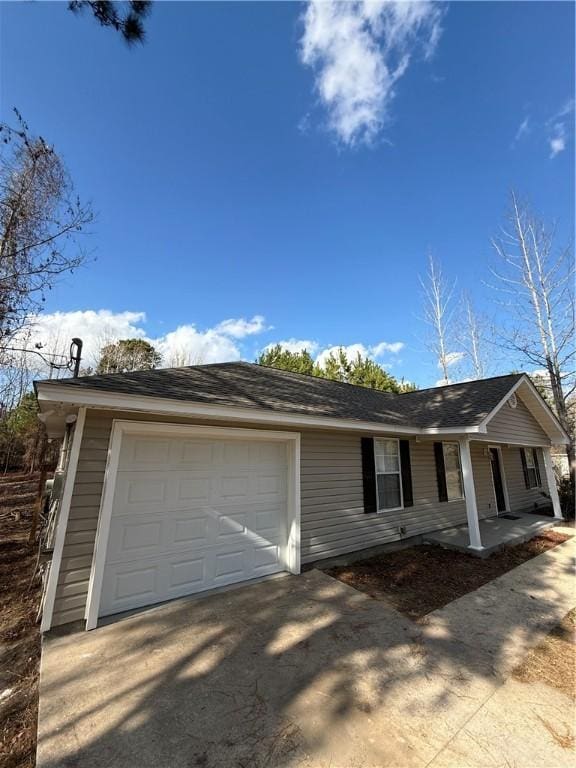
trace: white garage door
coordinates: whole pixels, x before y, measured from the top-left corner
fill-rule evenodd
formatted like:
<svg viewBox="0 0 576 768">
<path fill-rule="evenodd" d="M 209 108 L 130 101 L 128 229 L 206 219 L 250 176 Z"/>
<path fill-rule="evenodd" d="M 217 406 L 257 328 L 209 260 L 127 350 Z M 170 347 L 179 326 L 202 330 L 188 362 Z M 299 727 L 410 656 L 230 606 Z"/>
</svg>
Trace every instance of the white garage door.
<svg viewBox="0 0 576 768">
<path fill-rule="evenodd" d="M 286 567 L 287 523 L 287 445 L 283 442 L 247 439 L 213 439 L 160 434 L 124 435 L 121 445 L 100 603 L 100 615 L 106 615 L 281 571 Z"/>
</svg>

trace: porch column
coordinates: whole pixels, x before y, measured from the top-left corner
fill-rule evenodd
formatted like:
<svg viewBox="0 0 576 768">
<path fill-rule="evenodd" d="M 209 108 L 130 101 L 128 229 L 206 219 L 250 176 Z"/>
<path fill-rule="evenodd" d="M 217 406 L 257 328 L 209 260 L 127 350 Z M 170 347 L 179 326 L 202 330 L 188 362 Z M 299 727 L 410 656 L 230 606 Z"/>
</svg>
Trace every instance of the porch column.
<svg viewBox="0 0 576 768">
<path fill-rule="evenodd" d="M 552 461 L 550 447 L 543 447 L 542 450 L 544 461 L 547 482 L 549 494 L 552 502 L 553 510 L 555 519 L 563 520 L 557 487 L 557 483 Z"/>
<path fill-rule="evenodd" d="M 466 509 L 470 542 L 469 548 L 475 550 L 483 550 L 480 533 L 474 481 L 470 449 L 469 438 L 459 440 Z"/>
</svg>

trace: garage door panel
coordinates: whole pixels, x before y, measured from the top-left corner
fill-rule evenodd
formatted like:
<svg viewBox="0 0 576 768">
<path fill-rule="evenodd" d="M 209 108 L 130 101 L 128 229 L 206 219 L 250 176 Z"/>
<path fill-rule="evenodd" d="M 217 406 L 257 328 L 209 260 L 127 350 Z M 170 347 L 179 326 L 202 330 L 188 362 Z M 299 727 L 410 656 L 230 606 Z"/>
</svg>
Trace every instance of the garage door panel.
<svg viewBox="0 0 576 768">
<path fill-rule="evenodd" d="M 146 549 L 157 548 L 162 545 L 162 520 L 151 521 L 147 520 L 139 522 L 126 522 L 121 527 L 121 536 L 118 540 L 119 544 L 119 552 L 134 556 L 136 552 L 142 555 Z"/>
<path fill-rule="evenodd" d="M 278 521 L 278 516 L 275 508 L 267 507 L 263 509 L 256 509 L 253 513 L 253 528 L 255 532 L 263 536 L 281 536 L 283 528 L 282 521 Z"/>
<path fill-rule="evenodd" d="M 210 540 L 209 529 L 210 520 L 204 515 L 195 517 L 190 515 L 182 517 L 177 517 L 173 519 L 168 527 L 169 534 L 168 539 L 169 545 L 180 545 L 189 547 L 192 543 L 196 546 L 200 546 L 207 543 Z"/>
<path fill-rule="evenodd" d="M 107 556 L 107 562 L 133 561 L 139 558 L 152 555 L 162 548 L 162 539 L 165 531 L 162 519 L 157 515 L 155 519 L 150 516 L 134 516 L 130 518 L 111 518 Z"/>
<path fill-rule="evenodd" d="M 158 592 L 159 576 L 157 563 L 151 562 L 137 565 L 133 564 L 113 566 L 107 568 L 104 575 L 100 615 L 118 612 L 133 607 L 148 604 L 155 601 Z"/>
<path fill-rule="evenodd" d="M 166 471 L 150 470 L 146 472 L 120 470 L 117 475 L 114 503 L 115 514 L 140 514 L 149 512 L 154 513 L 161 507 L 176 510 L 209 504 L 213 495 L 212 488 L 214 480 L 204 472 Z"/>
<path fill-rule="evenodd" d="M 206 559 L 204 556 L 192 555 L 185 558 L 170 562 L 168 568 L 168 589 L 172 592 L 184 587 L 194 589 L 197 585 L 200 589 L 205 580 L 205 573 Z"/>
<path fill-rule="evenodd" d="M 111 520 L 107 560 L 111 562 L 127 561 L 149 556 L 155 553 L 159 554 L 188 549 L 192 546 L 199 548 L 217 547 L 245 541 L 280 544 L 285 536 L 285 527 L 278 517 L 277 507 L 255 508 L 245 505 L 240 508 L 202 508 L 185 511 L 167 511 L 137 515 L 131 514 L 114 515 Z"/>
<path fill-rule="evenodd" d="M 130 563 L 109 563 L 105 571 L 100 615 L 107 615 L 201 592 L 209 588 L 225 586 L 260 576 L 273 574 L 281 570 L 281 548 L 277 543 L 244 547 L 234 546 L 200 552 L 195 551 L 149 558 Z"/>
<path fill-rule="evenodd" d="M 172 451 L 171 455 L 172 463 L 177 466 L 184 465 L 188 468 L 192 469 L 201 465 L 210 466 L 213 462 L 214 452 L 213 445 L 205 440 L 185 440 L 172 441 Z"/>
<path fill-rule="evenodd" d="M 256 546 L 254 549 L 254 567 L 260 572 L 264 571 L 269 568 L 276 568 L 280 560 L 280 547 L 276 544 L 266 544 L 263 546 Z"/>
<path fill-rule="evenodd" d="M 287 535 L 287 444 L 268 441 L 170 437 L 163 435 L 126 436 L 121 447 L 106 560 L 101 605 L 101 615 L 118 612 L 277 572 L 282 569 Z"/>
<path fill-rule="evenodd" d="M 145 504 L 157 506 L 160 503 L 167 502 L 168 490 L 168 481 L 165 477 L 151 478 L 146 479 L 140 476 L 138 478 L 128 478 L 125 486 L 125 503 L 132 506 Z"/>
<path fill-rule="evenodd" d="M 239 534 L 243 536 L 247 533 L 248 513 L 245 511 L 242 511 L 218 516 L 217 523 L 217 536 L 219 539 L 232 537 Z"/>
<path fill-rule="evenodd" d="M 146 465 L 157 467 L 168 463 L 169 459 L 171 442 L 168 437 L 153 437 L 147 436 L 142 438 L 134 437 L 129 440 L 124 440 L 120 452 L 120 461 L 122 466 L 127 469 L 134 467 L 141 468 Z"/>
<path fill-rule="evenodd" d="M 211 500 L 212 493 L 213 479 L 205 473 L 191 471 L 183 475 L 178 474 L 174 479 L 176 500 L 179 502 L 202 502 L 207 503 Z"/>
<path fill-rule="evenodd" d="M 264 465 L 268 464 L 285 469 L 287 465 L 288 451 L 286 443 L 259 442 L 254 444 L 254 460 L 260 465 Z"/>
</svg>

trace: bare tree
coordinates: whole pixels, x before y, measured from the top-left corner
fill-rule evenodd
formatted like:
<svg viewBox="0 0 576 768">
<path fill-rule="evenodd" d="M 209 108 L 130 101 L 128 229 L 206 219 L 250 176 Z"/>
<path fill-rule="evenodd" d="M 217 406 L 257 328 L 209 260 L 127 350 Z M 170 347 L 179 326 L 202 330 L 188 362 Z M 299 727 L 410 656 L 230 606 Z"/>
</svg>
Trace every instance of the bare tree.
<svg viewBox="0 0 576 768">
<path fill-rule="evenodd" d="M 456 333 L 457 346 L 461 349 L 465 357 L 466 370 L 471 372 L 472 376 L 477 379 L 484 378 L 488 373 L 489 368 L 487 348 L 489 325 L 486 319 L 477 313 L 469 294 L 464 292 L 461 297 L 459 314 Z"/>
<path fill-rule="evenodd" d="M 202 350 L 197 351 L 193 351 L 190 349 L 183 346 L 175 349 L 167 356 L 164 362 L 167 367 L 182 367 L 200 365 L 204 362 L 204 355 Z"/>
<path fill-rule="evenodd" d="M 78 236 L 93 217 L 90 207 L 81 204 L 75 195 L 72 182 L 60 157 L 42 138 L 30 136 L 27 126 L 16 111 L 19 125 L 16 129 L 0 123 L 0 193 L 0 354 L 10 340 L 25 324 L 27 318 L 41 307 L 45 294 L 62 274 L 75 270 L 85 257 L 78 247 Z"/>
<path fill-rule="evenodd" d="M 420 278 L 424 308 L 424 320 L 430 328 L 430 333 L 427 345 L 436 358 L 438 366 L 442 372 L 444 382 L 449 383 L 449 368 L 459 357 L 458 353 L 450 350 L 453 334 L 452 330 L 453 308 L 453 297 L 456 281 L 452 283 L 445 278 L 440 263 L 429 253 L 428 260 L 428 271 L 424 279 Z"/>
<path fill-rule="evenodd" d="M 574 262 L 572 248 L 566 247 L 558 248 L 555 244 L 555 228 L 547 226 L 530 210 L 529 206 L 512 193 L 507 225 L 492 242 L 499 257 L 499 266 L 491 270 L 496 282 L 494 286 L 503 298 L 502 302 L 508 310 L 511 321 L 508 326 L 501 329 L 500 336 L 506 348 L 517 354 L 528 365 L 545 371 L 555 411 L 562 425 L 571 437 L 567 452 L 574 483 L 574 436 L 571 430 L 568 403 L 576 388 L 574 333 L 575 328 L 574 307 Z"/>
</svg>

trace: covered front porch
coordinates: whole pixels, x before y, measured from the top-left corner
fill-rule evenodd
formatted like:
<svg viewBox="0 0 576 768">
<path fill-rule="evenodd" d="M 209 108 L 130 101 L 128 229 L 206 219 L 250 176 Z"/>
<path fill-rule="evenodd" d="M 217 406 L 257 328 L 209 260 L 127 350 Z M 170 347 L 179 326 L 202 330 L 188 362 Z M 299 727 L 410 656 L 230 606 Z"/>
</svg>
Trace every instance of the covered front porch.
<svg viewBox="0 0 576 768">
<path fill-rule="evenodd" d="M 537 535 L 543 529 L 551 527 L 561 522 L 553 517 L 526 513 L 516 512 L 479 520 L 478 525 L 480 538 L 482 543 L 482 549 L 471 549 L 468 525 L 463 525 L 445 529 L 426 535 L 425 542 L 437 544 L 446 548 L 461 551 L 468 551 L 480 557 L 486 557 L 506 546 L 517 544 L 527 541 Z"/>
<path fill-rule="evenodd" d="M 550 527 L 563 520 L 549 446 L 527 449 L 536 451 L 537 483 L 533 486 L 526 475 L 526 465 L 521 473 L 525 457 L 520 456 L 521 445 L 503 443 L 490 440 L 472 440 L 467 436 L 458 438 L 463 491 L 467 520 L 466 524 L 453 525 L 426 535 L 425 541 L 458 550 L 463 550 L 480 557 L 485 557 L 505 546 L 521 543 L 537 535 L 542 529 Z"/>
</svg>

